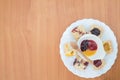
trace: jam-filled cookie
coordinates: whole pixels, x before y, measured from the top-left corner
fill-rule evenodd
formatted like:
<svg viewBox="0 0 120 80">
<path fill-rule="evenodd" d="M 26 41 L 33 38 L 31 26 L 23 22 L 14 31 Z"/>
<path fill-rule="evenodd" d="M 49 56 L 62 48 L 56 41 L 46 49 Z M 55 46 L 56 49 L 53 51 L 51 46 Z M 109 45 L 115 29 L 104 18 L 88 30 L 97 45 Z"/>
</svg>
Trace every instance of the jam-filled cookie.
<svg viewBox="0 0 120 80">
<path fill-rule="evenodd" d="M 72 48 L 70 44 L 71 43 L 68 43 L 64 44 L 64 51 L 66 56 L 71 57 L 69 56 L 74 56 L 75 55 L 77 51 Z"/>
<path fill-rule="evenodd" d="M 103 44 L 104 50 L 107 52 L 105 53 L 109 53 L 108 54 L 112 52 L 112 45 L 111 41 L 104 41 Z"/>
<path fill-rule="evenodd" d="M 89 63 L 89 62 L 83 59 L 79 56 L 77 55 L 73 63 L 73 65 L 76 69 L 81 70 L 85 70 L 87 67 Z"/>
<path fill-rule="evenodd" d="M 73 28 L 71 32 L 74 38 L 77 40 L 83 35 L 86 33 L 86 32 L 83 26 L 81 25 L 77 27 L 74 28 L 74 30 Z"/>
<path fill-rule="evenodd" d="M 93 61 L 94 69 L 98 70 L 103 68 L 105 64 L 105 61 L 100 59 L 99 60 L 95 60 Z"/>
<path fill-rule="evenodd" d="M 103 33 L 103 30 L 101 26 L 96 25 L 92 25 L 90 29 L 90 33 L 99 37 L 101 37 Z"/>
</svg>

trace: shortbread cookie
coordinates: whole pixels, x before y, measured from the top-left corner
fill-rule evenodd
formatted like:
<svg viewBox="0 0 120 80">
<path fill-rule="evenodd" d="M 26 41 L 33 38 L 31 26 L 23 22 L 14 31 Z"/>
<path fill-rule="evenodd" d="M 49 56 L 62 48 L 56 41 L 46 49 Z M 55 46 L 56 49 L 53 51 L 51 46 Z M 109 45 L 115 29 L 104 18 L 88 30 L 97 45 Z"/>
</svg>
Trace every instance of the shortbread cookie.
<svg viewBox="0 0 120 80">
<path fill-rule="evenodd" d="M 93 61 L 94 69 L 98 70 L 103 68 L 105 64 L 105 61 L 100 59 L 101 60 L 95 60 Z"/>
<path fill-rule="evenodd" d="M 80 25 L 80 26 L 74 28 L 71 32 L 74 38 L 77 40 L 83 35 L 86 33 L 86 32 L 83 26 Z"/>
<path fill-rule="evenodd" d="M 103 33 L 103 30 L 101 26 L 96 25 L 92 25 L 90 29 L 90 33 L 99 37 L 101 37 Z"/>
<path fill-rule="evenodd" d="M 108 53 L 108 54 L 112 52 L 113 48 L 112 50 L 112 45 L 111 41 L 104 41 L 103 43 L 104 51 L 105 49 L 106 53 Z"/>
<path fill-rule="evenodd" d="M 77 51 L 72 48 L 70 44 L 71 43 L 66 43 L 64 46 L 64 51 L 66 56 L 74 56 L 75 55 Z"/>
<path fill-rule="evenodd" d="M 85 70 L 87 67 L 89 63 L 90 62 L 88 62 L 80 57 L 80 56 L 77 55 L 73 63 L 73 65 L 76 69 L 81 70 Z"/>
</svg>

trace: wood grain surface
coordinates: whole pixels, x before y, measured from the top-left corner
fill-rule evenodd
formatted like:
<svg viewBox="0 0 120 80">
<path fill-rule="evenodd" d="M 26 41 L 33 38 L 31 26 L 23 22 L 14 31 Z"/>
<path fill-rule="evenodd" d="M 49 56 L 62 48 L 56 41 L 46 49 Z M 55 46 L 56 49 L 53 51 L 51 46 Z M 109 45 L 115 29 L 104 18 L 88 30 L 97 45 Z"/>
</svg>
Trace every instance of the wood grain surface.
<svg viewBox="0 0 120 80">
<path fill-rule="evenodd" d="M 116 61 L 113 67 L 105 74 L 99 77 L 92 79 L 87 79 L 78 77 L 74 75 L 64 66 L 59 54 L 60 53 L 59 48 L 60 39 L 62 35 L 62 34 L 69 25 L 73 22 L 79 19 L 88 18 L 92 18 L 97 19 L 104 22 L 105 23 L 110 26 L 110 27 L 114 32 L 117 38 L 118 44 L 120 44 L 120 12 L 120 0 L 0 0 L 0 80 L 119 80 L 120 74 L 120 55 L 118 52 L 118 56 Z M 110 36 L 109 34 L 108 32 L 108 36 Z"/>
</svg>

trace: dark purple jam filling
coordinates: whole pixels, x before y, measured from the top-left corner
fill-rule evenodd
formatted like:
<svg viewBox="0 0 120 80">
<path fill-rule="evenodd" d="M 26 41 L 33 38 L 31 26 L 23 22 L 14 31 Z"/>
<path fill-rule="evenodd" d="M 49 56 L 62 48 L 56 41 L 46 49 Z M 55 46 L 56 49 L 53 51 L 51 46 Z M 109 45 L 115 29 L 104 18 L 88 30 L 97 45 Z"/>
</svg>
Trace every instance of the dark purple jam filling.
<svg viewBox="0 0 120 80">
<path fill-rule="evenodd" d="M 102 61 L 100 60 L 94 60 L 93 63 L 96 67 L 98 67 L 102 65 Z"/>
<path fill-rule="evenodd" d="M 100 35 L 100 30 L 97 28 L 93 28 L 90 32 L 95 35 L 98 36 Z"/>
</svg>

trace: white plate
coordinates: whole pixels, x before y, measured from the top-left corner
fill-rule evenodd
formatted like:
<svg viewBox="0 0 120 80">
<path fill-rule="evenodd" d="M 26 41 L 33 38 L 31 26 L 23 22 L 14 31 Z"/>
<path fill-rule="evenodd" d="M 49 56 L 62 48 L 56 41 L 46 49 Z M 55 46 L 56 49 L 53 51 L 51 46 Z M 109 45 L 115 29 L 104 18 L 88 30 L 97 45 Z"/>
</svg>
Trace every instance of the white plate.
<svg viewBox="0 0 120 80">
<path fill-rule="evenodd" d="M 73 23 L 66 29 L 61 38 L 60 43 L 60 52 L 61 58 L 64 64 L 67 68 L 70 71 L 74 74 L 80 77 L 89 78 L 94 78 L 100 76 L 105 73 L 109 70 L 110 70 L 110 69 L 114 63 L 116 59 L 118 51 L 118 47 L 117 43 L 116 38 L 112 30 L 105 24 L 104 23 L 97 20 L 91 19 L 82 19 L 84 20 L 79 20 Z M 73 62 L 75 58 L 75 56 L 71 57 L 66 57 L 64 51 L 64 44 L 69 42 L 71 41 L 75 41 L 75 40 L 71 34 L 71 30 L 77 26 L 82 25 L 84 26 L 87 31 L 89 30 L 91 25 L 94 25 L 92 24 L 96 24 L 102 27 L 103 27 L 104 31 L 103 36 L 101 38 L 102 41 L 111 40 L 113 46 L 113 50 L 111 54 L 107 54 L 105 57 L 105 61 L 106 63 L 104 67 L 102 69 L 98 70 L 93 69 L 93 67 L 91 65 L 86 68 L 88 69 L 81 71 L 77 69 L 73 66 Z"/>
</svg>

